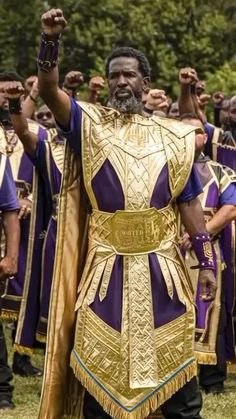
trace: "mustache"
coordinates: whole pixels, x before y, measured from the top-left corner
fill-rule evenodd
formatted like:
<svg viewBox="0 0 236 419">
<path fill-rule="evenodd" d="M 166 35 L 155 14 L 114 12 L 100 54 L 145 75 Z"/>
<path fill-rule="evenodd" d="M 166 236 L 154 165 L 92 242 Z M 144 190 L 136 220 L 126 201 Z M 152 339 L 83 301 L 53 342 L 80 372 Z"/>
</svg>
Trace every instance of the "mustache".
<svg viewBox="0 0 236 419">
<path fill-rule="evenodd" d="M 117 96 L 117 94 L 122 93 L 127 93 L 131 96 L 134 96 L 134 93 L 129 89 L 119 88 L 114 92 L 114 96 Z"/>
</svg>

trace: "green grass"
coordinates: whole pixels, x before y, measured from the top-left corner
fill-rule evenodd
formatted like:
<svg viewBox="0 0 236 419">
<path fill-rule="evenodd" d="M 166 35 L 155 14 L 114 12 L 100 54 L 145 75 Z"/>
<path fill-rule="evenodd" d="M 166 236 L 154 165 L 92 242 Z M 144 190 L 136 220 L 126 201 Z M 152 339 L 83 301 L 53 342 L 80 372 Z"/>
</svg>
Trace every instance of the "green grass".
<svg viewBox="0 0 236 419">
<path fill-rule="evenodd" d="M 1 419 L 37 419 L 37 414 L 40 397 L 40 392 L 42 380 L 41 378 L 22 378 L 15 375 L 14 380 L 15 391 L 14 389 L 14 402 L 16 406 L 15 410 L 1 411 L 0 416 Z M 202 414 L 203 419 L 236 419 L 236 374 L 230 374 L 225 385 L 226 391 L 224 395 L 215 396 L 209 395 L 204 395 L 204 404 Z M 43 368 L 44 356 L 43 358 L 42 350 L 33 356 L 32 361 L 34 365 Z M 5 331 L 8 338 L 9 358 L 10 364 L 11 366 L 12 353 L 8 330 Z"/>
</svg>

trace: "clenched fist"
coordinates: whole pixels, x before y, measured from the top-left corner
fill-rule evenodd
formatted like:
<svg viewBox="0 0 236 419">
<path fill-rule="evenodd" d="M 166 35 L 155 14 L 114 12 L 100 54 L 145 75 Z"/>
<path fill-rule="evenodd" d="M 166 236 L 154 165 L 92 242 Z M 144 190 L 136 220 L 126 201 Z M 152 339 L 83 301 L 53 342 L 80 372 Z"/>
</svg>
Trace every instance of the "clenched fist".
<svg viewBox="0 0 236 419">
<path fill-rule="evenodd" d="M 17 99 L 21 97 L 24 93 L 25 91 L 23 86 L 21 82 L 17 81 L 11 81 L 13 82 L 9 82 L 5 83 L 4 88 L 5 97 L 8 99 Z"/>
<path fill-rule="evenodd" d="M 167 98 L 165 94 L 165 91 L 157 89 L 150 89 L 146 97 L 145 109 L 146 108 L 154 111 L 157 110 L 161 110 L 162 111 L 166 109 L 164 108 L 168 108 L 168 103 Z"/>
<path fill-rule="evenodd" d="M 42 29 L 44 33 L 51 37 L 56 37 L 61 34 L 66 26 L 67 22 L 65 18 L 61 9 L 52 9 L 42 15 L 41 20 L 42 25 Z"/>
<path fill-rule="evenodd" d="M 179 81 L 181 85 L 190 85 L 190 86 L 196 83 L 198 80 L 197 71 L 196 73 L 195 69 L 188 67 L 190 68 L 182 68 L 179 72 Z"/>
<path fill-rule="evenodd" d="M 223 101 L 225 96 L 224 97 L 224 93 L 219 91 L 220 92 L 217 92 L 213 93 L 212 97 L 214 104 L 219 105 L 221 105 Z"/>
<path fill-rule="evenodd" d="M 84 81 L 84 77 L 82 73 L 83 72 L 72 70 L 66 74 L 65 79 L 63 84 L 64 86 L 65 87 L 69 89 L 74 89 L 78 88 L 82 85 Z"/>
<path fill-rule="evenodd" d="M 105 84 L 105 80 L 100 76 L 95 76 L 91 78 L 89 82 L 89 90 L 92 91 L 96 92 L 98 95 L 103 88 L 104 88 Z"/>
</svg>

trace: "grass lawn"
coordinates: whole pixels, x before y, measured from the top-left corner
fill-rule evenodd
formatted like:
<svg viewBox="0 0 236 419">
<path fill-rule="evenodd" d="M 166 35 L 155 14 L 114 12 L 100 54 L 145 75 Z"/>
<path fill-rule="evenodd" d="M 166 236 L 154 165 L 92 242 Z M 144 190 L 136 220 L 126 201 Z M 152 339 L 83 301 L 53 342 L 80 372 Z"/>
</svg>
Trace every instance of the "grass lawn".
<svg viewBox="0 0 236 419">
<path fill-rule="evenodd" d="M 18 376 L 15 376 L 14 381 L 15 390 L 14 391 L 14 401 L 16 408 L 11 411 L 1 411 L 0 416 L 1 419 L 37 419 L 37 413 L 40 396 L 39 398 L 42 380 L 41 378 L 22 378 Z M 230 374 L 225 386 L 226 390 L 225 395 L 215 396 L 210 395 L 204 396 L 204 406 L 202 412 L 203 419 L 236 419 L 236 374 Z M 44 360 L 42 351 L 38 351 L 33 357 L 32 361 L 34 365 L 43 368 L 43 362 Z M 11 365 L 12 354 L 10 341 L 8 337 L 9 359 Z M 9 338 L 9 332 L 6 328 L 6 334 Z"/>
</svg>

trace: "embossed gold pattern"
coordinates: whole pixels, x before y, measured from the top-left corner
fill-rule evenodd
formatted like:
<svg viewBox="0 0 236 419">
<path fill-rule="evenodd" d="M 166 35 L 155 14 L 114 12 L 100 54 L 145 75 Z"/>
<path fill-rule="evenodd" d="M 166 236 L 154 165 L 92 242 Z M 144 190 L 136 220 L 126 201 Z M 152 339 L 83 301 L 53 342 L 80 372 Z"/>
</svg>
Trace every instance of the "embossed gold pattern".
<svg viewBox="0 0 236 419">
<path fill-rule="evenodd" d="M 146 253 L 154 251 L 160 247 L 163 241 L 176 240 L 176 220 L 173 208 L 170 206 L 160 210 L 152 208 L 146 210 L 134 211 L 117 211 L 114 213 L 110 213 L 94 210 L 90 218 L 89 240 L 102 246 L 109 246 L 118 254 L 131 254 Z"/>
<path fill-rule="evenodd" d="M 82 124 L 83 129 L 82 153 L 84 184 L 93 209 L 90 219 L 88 251 L 88 257 L 81 280 L 76 308 L 78 312 L 76 336 L 71 362 L 75 374 L 111 415 L 114 407 L 113 398 L 117 400 L 121 409 L 135 410 L 137 403 L 145 403 L 146 398 L 163 386 L 160 399 L 152 402 L 156 407 L 172 394 L 170 388 L 177 390 L 183 383 L 183 375 L 176 381 L 173 376 L 178 370 L 189 371 L 186 363 L 192 364 L 191 375 L 193 371 L 193 336 L 194 318 L 189 286 L 176 249 L 177 241 L 175 216 L 172 205 L 158 210 L 150 207 L 152 197 L 156 182 L 164 166 L 168 165 L 169 183 L 173 200 L 183 189 L 190 172 L 194 156 L 193 140 L 194 136 L 193 129 L 180 124 L 175 135 L 175 124 L 163 122 L 153 118 L 147 119 L 137 115 L 123 115 L 118 118 L 117 111 L 94 108 L 89 105 L 82 104 L 83 112 Z M 172 299 L 174 286 L 179 299 L 186 307 L 186 314 L 174 323 L 155 329 L 154 322 L 149 256 L 150 252 L 155 253 L 160 264 L 169 295 Z M 117 255 L 123 255 L 123 269 L 122 324 L 120 332 L 115 331 L 97 316 L 89 307 L 98 293 L 101 302 L 106 298 L 113 268 Z M 94 191 L 92 187 L 92 181 L 107 159 L 112 165 L 119 179 L 124 197 L 124 210 L 111 213 L 99 211 Z M 102 387 L 111 395 L 102 397 Z M 167 380 L 173 380 L 170 386 L 167 392 Z M 125 412 L 116 417 L 126 418 Z"/>
</svg>

